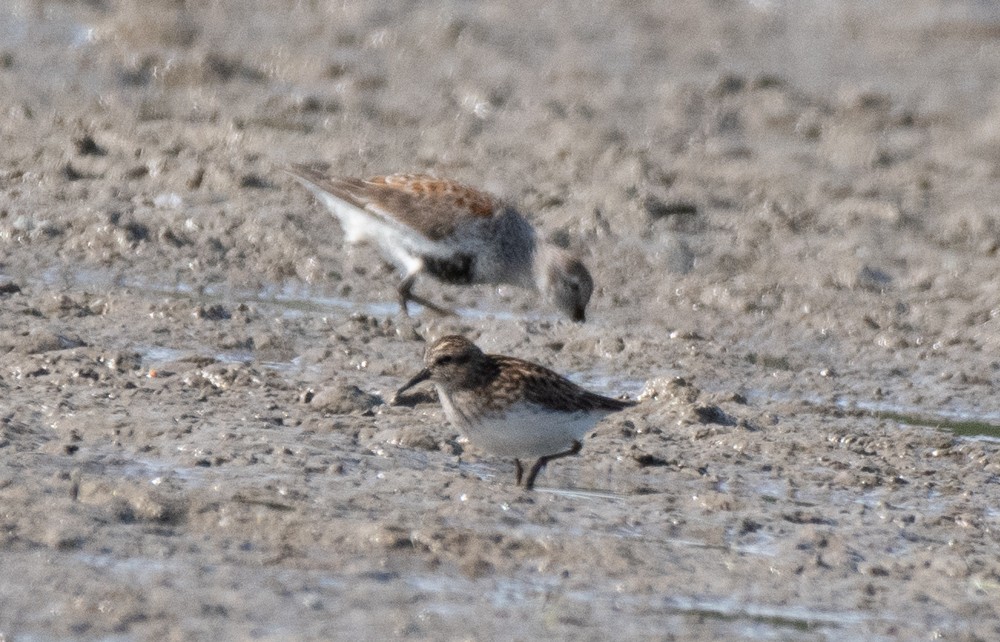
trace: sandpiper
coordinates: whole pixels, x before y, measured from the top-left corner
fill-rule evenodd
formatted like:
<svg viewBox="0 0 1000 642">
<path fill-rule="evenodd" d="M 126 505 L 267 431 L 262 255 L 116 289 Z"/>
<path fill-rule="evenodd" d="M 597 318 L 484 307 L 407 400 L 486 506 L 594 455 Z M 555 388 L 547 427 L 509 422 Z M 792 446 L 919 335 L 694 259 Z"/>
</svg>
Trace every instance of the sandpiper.
<svg viewBox="0 0 1000 642">
<path fill-rule="evenodd" d="M 462 336 L 452 335 L 439 339 L 427 349 L 424 357 L 425 367 L 396 392 L 396 396 L 427 379 L 434 382 L 447 419 L 475 445 L 491 453 L 514 458 L 517 485 L 521 483 L 523 475 L 522 459 L 536 459 L 524 483 L 525 489 L 532 489 L 538 473 L 549 461 L 579 453 L 582 447 L 581 439 L 605 416 L 633 405 L 634 401 L 609 398 L 588 391 L 543 366 L 513 357 L 483 353 L 474 343 Z"/>
<path fill-rule="evenodd" d="M 575 321 L 582 322 L 593 288 L 592 278 L 583 263 L 570 252 L 539 240 L 533 227 L 516 208 L 488 194 L 453 181 L 415 174 L 399 174 L 363 179 L 332 176 L 309 166 L 297 164 L 285 169 L 314 194 L 339 220 L 348 243 L 370 241 L 376 245 L 385 259 L 394 264 L 404 276 L 397 289 L 403 312 L 408 314 L 407 302 L 413 301 L 441 314 L 455 313 L 411 292 L 417 276 L 424 272 L 443 282 L 457 284 L 489 283 L 507 284 L 536 289 L 551 303 Z"/>
</svg>

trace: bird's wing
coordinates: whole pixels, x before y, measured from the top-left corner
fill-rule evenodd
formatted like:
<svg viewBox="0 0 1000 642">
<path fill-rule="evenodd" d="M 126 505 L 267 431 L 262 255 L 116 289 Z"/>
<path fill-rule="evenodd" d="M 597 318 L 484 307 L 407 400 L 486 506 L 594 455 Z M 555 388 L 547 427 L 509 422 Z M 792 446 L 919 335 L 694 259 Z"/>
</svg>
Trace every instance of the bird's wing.
<svg viewBox="0 0 1000 642">
<path fill-rule="evenodd" d="M 388 221 L 408 226 L 431 240 L 440 240 L 452 235 L 458 225 L 471 220 L 492 218 L 500 206 L 498 200 L 488 194 L 453 181 L 417 174 L 397 174 L 366 179 L 335 177 L 305 165 L 292 165 L 287 171 L 297 178 Z"/>
<path fill-rule="evenodd" d="M 610 398 L 591 392 L 550 370 L 542 366 L 516 358 L 497 355 L 489 355 L 496 360 L 508 362 L 505 368 L 510 368 L 519 375 L 509 380 L 509 385 L 517 386 L 520 392 L 528 401 L 553 410 L 563 411 L 586 410 L 597 410 L 616 411 L 635 405 L 634 401 Z"/>
</svg>

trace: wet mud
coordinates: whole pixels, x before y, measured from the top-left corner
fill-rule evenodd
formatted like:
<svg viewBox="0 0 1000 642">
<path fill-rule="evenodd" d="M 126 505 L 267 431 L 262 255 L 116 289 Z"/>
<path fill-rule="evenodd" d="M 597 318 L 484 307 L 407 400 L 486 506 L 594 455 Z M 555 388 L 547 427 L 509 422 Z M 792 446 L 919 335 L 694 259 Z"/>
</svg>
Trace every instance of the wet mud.
<svg viewBox="0 0 1000 642">
<path fill-rule="evenodd" d="M 994 639 L 1000 636 L 1000 426 L 997 251 L 1000 245 L 999 15 L 978 3 L 718 2 L 588 4 L 482 3 L 66 2 L 23 0 L 0 12 L 0 639 L 646 638 L 665 639 Z M 369 247 L 346 247 L 336 222 L 278 167 L 291 162 L 322 162 L 347 175 L 423 170 L 477 185 L 521 204 L 544 237 L 580 253 L 597 282 L 586 324 L 571 324 L 518 288 L 453 287 L 420 280 L 417 291 L 462 311 L 459 318 L 399 314 L 395 275 Z M 419 369 L 426 342 L 447 333 L 464 333 L 485 350 L 532 359 L 598 392 L 642 399 L 598 426 L 579 455 L 549 466 L 531 493 L 513 486 L 513 463 L 477 451 L 451 428 L 429 390 L 389 406 L 394 391 Z"/>
</svg>

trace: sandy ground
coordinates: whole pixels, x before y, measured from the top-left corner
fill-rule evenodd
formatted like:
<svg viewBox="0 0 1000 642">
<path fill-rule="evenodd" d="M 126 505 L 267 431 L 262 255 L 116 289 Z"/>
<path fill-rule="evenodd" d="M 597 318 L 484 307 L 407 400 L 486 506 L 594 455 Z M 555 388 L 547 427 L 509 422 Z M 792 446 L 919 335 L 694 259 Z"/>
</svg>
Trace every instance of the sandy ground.
<svg viewBox="0 0 1000 642">
<path fill-rule="evenodd" d="M 1000 337 L 1000 14 L 989 3 L 932 1 L 550 3 L 262 1 L 12 1 L 0 11 L 0 640 L 104 639 L 545 638 L 984 640 L 1000 638 Z M 519 289 L 417 287 L 463 310 L 460 320 L 398 314 L 394 275 L 366 248 L 343 249 L 338 225 L 276 166 L 325 161 L 347 175 L 426 170 L 478 185 L 523 204 L 545 236 L 581 252 L 598 282 L 587 325 L 567 323 Z M 383 403 L 418 368 L 425 342 L 449 331 L 467 334 L 485 349 L 539 361 L 602 393 L 642 396 L 642 404 L 600 424 L 579 456 L 551 464 L 532 494 L 513 487 L 513 466 L 457 439 L 430 393 L 400 407 Z"/>
</svg>

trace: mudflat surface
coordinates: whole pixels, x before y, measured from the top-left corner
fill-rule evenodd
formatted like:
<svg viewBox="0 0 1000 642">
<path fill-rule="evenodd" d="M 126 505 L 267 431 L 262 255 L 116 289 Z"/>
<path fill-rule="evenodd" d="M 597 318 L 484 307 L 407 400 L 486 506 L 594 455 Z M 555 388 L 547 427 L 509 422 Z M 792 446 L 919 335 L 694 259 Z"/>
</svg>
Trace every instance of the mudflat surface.
<svg viewBox="0 0 1000 642">
<path fill-rule="evenodd" d="M 822 2 L 474 3 L 23 1 L 0 8 L 0 639 L 114 639 L 543 638 L 984 640 L 1000 638 L 1000 395 L 1000 286 L 1000 14 L 977 2 Z M 338 224 L 277 166 L 320 161 L 347 175 L 426 170 L 482 187 L 522 204 L 544 236 L 579 251 L 598 283 L 585 326 L 565 322 L 522 289 L 418 285 L 419 292 L 463 310 L 458 320 L 397 313 L 394 275 L 369 248 L 344 248 Z M 532 494 L 513 487 L 513 466 L 457 439 L 430 392 L 401 407 L 384 403 L 418 369 L 426 342 L 451 331 L 466 334 L 486 350 L 536 360 L 599 392 L 642 397 L 640 405 L 600 424 L 579 456 L 552 463 Z"/>
</svg>

